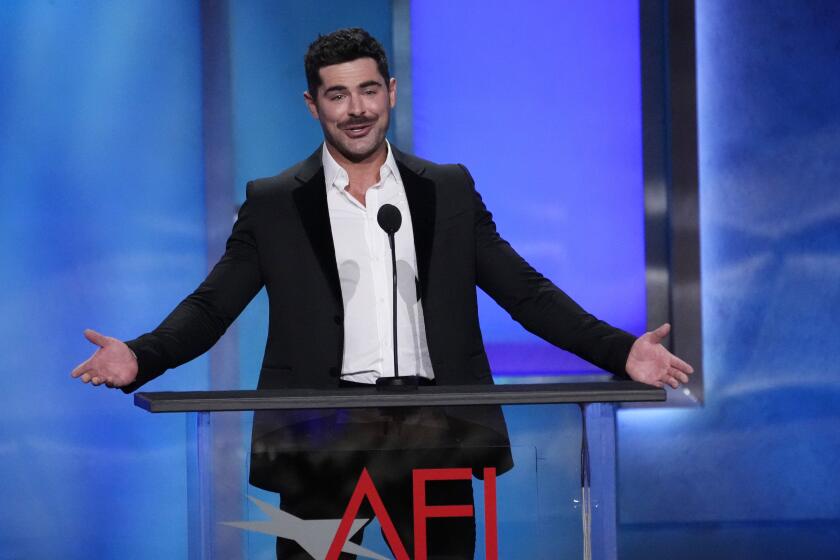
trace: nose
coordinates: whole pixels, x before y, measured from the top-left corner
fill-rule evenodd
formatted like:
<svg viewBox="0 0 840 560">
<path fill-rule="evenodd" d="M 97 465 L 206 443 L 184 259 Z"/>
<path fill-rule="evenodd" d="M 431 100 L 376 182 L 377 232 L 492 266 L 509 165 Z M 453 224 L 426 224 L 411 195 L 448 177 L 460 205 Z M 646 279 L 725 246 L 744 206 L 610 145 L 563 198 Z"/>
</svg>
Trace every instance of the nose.
<svg viewBox="0 0 840 560">
<path fill-rule="evenodd" d="M 351 95 L 349 101 L 350 101 L 348 109 L 350 115 L 355 116 L 360 116 L 364 115 L 365 111 L 364 103 L 362 97 L 358 95 Z"/>
</svg>

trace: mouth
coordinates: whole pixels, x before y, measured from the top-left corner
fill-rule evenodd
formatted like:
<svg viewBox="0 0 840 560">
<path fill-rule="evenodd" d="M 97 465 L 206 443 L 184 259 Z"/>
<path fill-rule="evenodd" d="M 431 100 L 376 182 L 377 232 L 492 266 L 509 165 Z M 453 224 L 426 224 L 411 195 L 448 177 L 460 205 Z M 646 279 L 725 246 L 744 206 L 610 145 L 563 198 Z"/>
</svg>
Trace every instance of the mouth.
<svg viewBox="0 0 840 560">
<path fill-rule="evenodd" d="M 369 133 L 373 126 L 374 122 L 367 122 L 363 123 L 355 123 L 347 125 L 342 126 L 341 128 L 344 133 L 351 138 L 361 138 L 365 136 Z"/>
</svg>

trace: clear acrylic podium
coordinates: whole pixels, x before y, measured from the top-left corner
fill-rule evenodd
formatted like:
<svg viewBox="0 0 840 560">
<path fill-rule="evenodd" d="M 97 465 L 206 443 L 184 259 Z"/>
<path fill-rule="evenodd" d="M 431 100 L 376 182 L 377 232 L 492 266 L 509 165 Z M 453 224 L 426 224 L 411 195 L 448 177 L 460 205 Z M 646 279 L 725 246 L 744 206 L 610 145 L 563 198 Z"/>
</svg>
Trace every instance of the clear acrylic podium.
<svg viewBox="0 0 840 560">
<path fill-rule="evenodd" d="M 282 537 L 315 558 L 338 559 L 340 551 L 361 558 L 414 559 L 441 557 L 441 546 L 474 540 L 474 558 L 552 559 L 569 558 L 616 559 L 615 403 L 665 400 L 665 391 L 630 381 L 514 385 L 422 387 L 412 391 L 377 391 L 374 387 L 326 390 L 167 392 L 135 394 L 135 404 L 152 413 L 188 413 L 188 497 L 189 549 L 190 559 L 267 559 L 277 557 L 277 537 Z M 452 551 L 453 557 L 463 557 L 466 553 Z"/>
</svg>

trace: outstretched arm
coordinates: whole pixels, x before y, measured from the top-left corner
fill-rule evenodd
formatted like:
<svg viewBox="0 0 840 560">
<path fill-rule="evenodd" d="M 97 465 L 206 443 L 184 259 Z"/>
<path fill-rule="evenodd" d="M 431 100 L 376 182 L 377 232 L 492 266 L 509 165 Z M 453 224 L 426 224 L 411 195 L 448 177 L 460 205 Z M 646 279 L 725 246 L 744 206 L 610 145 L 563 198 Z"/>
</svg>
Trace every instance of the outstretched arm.
<svg viewBox="0 0 840 560">
<path fill-rule="evenodd" d="M 609 372 L 651 385 L 661 387 L 667 384 L 675 388 L 688 381 L 688 377 L 693 371 L 690 365 L 668 352 L 661 343 L 671 329 L 667 324 L 638 338 L 589 314 L 564 292 L 532 267 L 499 235 L 490 213 L 484 205 L 479 194 L 475 192 L 475 214 L 477 277 L 478 285 L 529 331 L 559 347 L 567 350 Z M 472 179 L 464 167 L 465 173 L 472 184 Z"/>
<path fill-rule="evenodd" d="M 625 368 L 627 357 L 637 337 L 610 325 L 587 312 L 563 291 L 537 271 L 518 254 L 497 232 L 492 217 L 476 192 L 475 196 L 477 284 L 526 329 L 554 345 L 569 351 L 605 370 L 618 375 L 626 375 Z"/>
<path fill-rule="evenodd" d="M 190 361 L 210 349 L 263 285 L 254 231 L 253 218 L 248 199 L 240 210 L 239 217 L 227 242 L 225 253 L 202 284 L 173 310 L 155 330 L 125 343 L 89 330 L 84 331 L 86 338 L 100 347 L 91 357 L 73 370 L 72 376 L 95 385 L 104 384 L 130 392 L 169 369 Z M 250 198 L 251 187 L 249 183 L 248 193 Z"/>
</svg>

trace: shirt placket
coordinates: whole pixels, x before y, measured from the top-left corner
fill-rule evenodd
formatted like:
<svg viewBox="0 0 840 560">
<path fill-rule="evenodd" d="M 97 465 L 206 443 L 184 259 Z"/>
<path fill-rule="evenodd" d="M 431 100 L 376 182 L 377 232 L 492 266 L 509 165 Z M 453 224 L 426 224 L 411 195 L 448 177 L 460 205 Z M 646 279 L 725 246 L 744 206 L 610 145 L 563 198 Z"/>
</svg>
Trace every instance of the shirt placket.
<svg viewBox="0 0 840 560">
<path fill-rule="evenodd" d="M 390 284 L 386 282 L 390 273 L 390 257 L 385 258 L 388 247 L 386 235 L 378 224 L 377 216 L 380 205 L 381 191 L 380 184 L 369 188 L 366 194 L 366 208 L 367 212 L 366 227 L 366 238 L 372 270 L 376 311 L 375 315 L 379 345 L 379 360 L 380 370 L 383 375 L 393 375 L 393 364 L 387 357 L 392 354 L 391 313 L 390 299 L 386 297 Z"/>
</svg>

